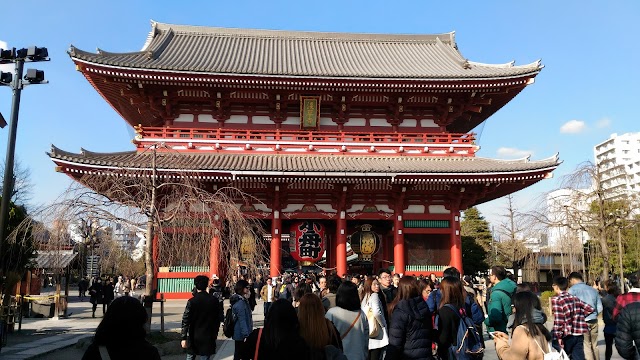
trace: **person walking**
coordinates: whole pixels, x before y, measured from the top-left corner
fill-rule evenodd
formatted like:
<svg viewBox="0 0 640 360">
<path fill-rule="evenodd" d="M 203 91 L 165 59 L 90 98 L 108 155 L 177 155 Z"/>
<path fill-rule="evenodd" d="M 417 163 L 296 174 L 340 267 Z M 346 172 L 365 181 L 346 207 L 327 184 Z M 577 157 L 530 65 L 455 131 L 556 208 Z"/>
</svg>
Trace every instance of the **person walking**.
<svg viewBox="0 0 640 360">
<path fill-rule="evenodd" d="M 514 327 L 512 332 L 511 343 L 509 345 L 509 335 L 503 332 L 498 331 L 494 332 L 494 339 L 497 355 L 500 360 L 543 360 L 545 354 L 550 352 L 549 343 L 552 338 L 551 334 L 544 325 L 546 321 L 546 316 L 542 310 L 539 298 L 533 293 L 529 291 L 523 291 L 514 295 L 513 300 L 515 311 Z"/>
<path fill-rule="evenodd" d="M 230 303 L 232 308 L 232 313 L 235 319 L 234 332 L 232 338 L 235 342 L 234 359 L 235 360 L 247 359 L 245 349 L 245 342 L 247 338 L 251 333 L 253 329 L 253 325 L 252 314 L 248 300 L 250 294 L 249 283 L 245 280 L 239 280 L 235 283 L 234 292 L 230 299 Z"/>
<path fill-rule="evenodd" d="M 92 317 L 95 318 L 95 314 L 97 307 L 97 303 L 103 303 L 103 287 L 101 278 L 97 278 L 89 288 L 90 302 L 92 305 Z M 103 316 L 104 314 L 104 306 L 103 308 Z"/>
<path fill-rule="evenodd" d="M 349 281 L 345 281 L 338 287 L 336 295 L 336 306 L 329 309 L 326 314 L 325 317 L 334 323 L 340 334 L 341 339 L 343 343 L 344 353 L 349 360 L 368 360 L 369 330 L 366 316 L 361 310 L 357 287 L 356 285 Z"/>
<path fill-rule="evenodd" d="M 578 272 L 571 272 L 568 277 L 570 287 L 568 290 L 569 294 L 573 295 L 596 310 L 586 316 L 585 320 L 588 325 L 589 332 L 584 334 L 584 351 L 586 360 L 599 360 L 599 353 L 597 344 L 598 332 L 598 315 L 602 312 L 603 306 L 601 299 L 597 290 L 583 282 L 582 274 Z"/>
<path fill-rule="evenodd" d="M 438 347 L 437 351 L 440 359 L 449 359 L 449 347 L 457 341 L 457 334 L 460 321 L 460 316 L 458 312 L 465 307 L 465 294 L 462 283 L 459 277 L 451 276 L 445 276 L 441 281 L 438 289 L 441 294 L 441 300 L 438 306 L 438 316 L 436 324 L 438 331 Z M 446 305 L 450 305 L 457 311 L 455 311 Z"/>
<path fill-rule="evenodd" d="M 602 298 L 603 312 L 603 320 L 605 325 L 603 331 L 605 339 L 605 360 L 611 360 L 614 341 L 616 333 L 617 327 L 616 321 L 612 318 L 616 303 L 616 299 L 620 294 L 620 292 L 616 282 L 612 280 L 608 280 L 604 282 L 604 290 L 606 291 L 606 295 Z"/>
<path fill-rule="evenodd" d="M 102 301 L 103 307 L 103 316 L 108 310 L 108 308 L 113 301 L 115 296 L 114 291 L 113 279 L 110 277 L 108 277 L 105 282 L 103 286 L 103 297 Z"/>
<path fill-rule="evenodd" d="M 369 325 L 370 334 L 369 339 L 369 360 L 380 360 L 385 347 L 389 344 L 388 325 L 384 317 L 384 313 L 380 299 L 380 288 L 378 280 L 373 278 L 369 278 L 364 282 L 362 296 L 361 307 L 362 311 L 366 314 Z M 378 326 L 378 333 L 371 337 L 372 326 Z"/>
<path fill-rule="evenodd" d="M 554 317 L 553 331 L 552 332 L 553 337 L 571 358 L 573 360 L 584 360 L 584 334 L 589 333 L 589 327 L 585 320 L 586 316 L 594 311 L 592 307 L 567 292 L 568 286 L 568 279 L 564 277 L 558 277 L 553 280 L 553 289 L 556 294 L 551 300 L 552 310 Z"/>
<path fill-rule="evenodd" d="M 202 275 L 194 277 L 194 284 L 197 292 L 192 298 L 188 300 L 182 317 L 181 328 L 181 347 L 187 350 L 187 360 L 195 360 L 197 356 L 200 360 L 209 360 L 216 351 L 216 341 L 221 321 L 219 307 L 219 302 L 217 298 L 209 295 L 206 291 L 209 283 L 209 278 Z"/>
<path fill-rule="evenodd" d="M 631 274 L 628 278 L 631 288 L 628 293 L 617 296 L 616 303 L 613 313 L 613 318 L 617 323 L 617 329 L 615 339 L 615 345 L 619 355 L 625 359 L 637 359 L 640 355 L 639 347 L 640 341 L 640 271 Z"/>
<path fill-rule="evenodd" d="M 489 278 L 493 285 L 490 297 L 487 306 L 487 316 L 484 322 L 489 332 L 498 331 L 505 333 L 507 332 L 508 319 L 512 312 L 512 303 L 511 299 L 516 290 L 517 286 L 512 280 L 507 277 L 507 273 L 504 267 L 500 266 L 492 266 Z"/>
<path fill-rule="evenodd" d="M 406 359 L 432 359 L 432 340 L 433 336 L 432 329 L 431 314 L 426 303 L 423 298 L 417 282 L 413 276 L 403 276 L 400 280 L 398 284 L 396 296 L 389 306 L 390 321 L 389 328 L 389 343 L 386 353 L 385 360 Z"/>
<path fill-rule="evenodd" d="M 267 278 L 266 283 L 260 291 L 260 296 L 263 302 L 263 308 L 264 316 L 266 317 L 272 304 L 276 299 L 276 290 L 274 285 L 273 287 L 273 281 L 271 278 Z"/>
</svg>

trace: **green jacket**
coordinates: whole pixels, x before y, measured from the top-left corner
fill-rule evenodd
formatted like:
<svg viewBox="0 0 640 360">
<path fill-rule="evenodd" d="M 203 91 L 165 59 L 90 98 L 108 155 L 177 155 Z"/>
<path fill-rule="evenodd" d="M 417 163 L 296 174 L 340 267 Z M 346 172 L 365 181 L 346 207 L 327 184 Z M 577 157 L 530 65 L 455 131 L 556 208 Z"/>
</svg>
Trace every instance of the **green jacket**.
<svg viewBox="0 0 640 360">
<path fill-rule="evenodd" d="M 485 320 L 485 324 L 490 332 L 495 331 L 499 331 L 507 333 L 506 328 L 508 321 L 508 319 L 512 312 L 511 304 L 512 305 L 511 297 L 502 291 L 498 290 L 503 290 L 513 295 L 516 290 L 516 283 L 506 277 L 492 288 L 490 298 L 487 307 L 487 317 Z"/>
</svg>

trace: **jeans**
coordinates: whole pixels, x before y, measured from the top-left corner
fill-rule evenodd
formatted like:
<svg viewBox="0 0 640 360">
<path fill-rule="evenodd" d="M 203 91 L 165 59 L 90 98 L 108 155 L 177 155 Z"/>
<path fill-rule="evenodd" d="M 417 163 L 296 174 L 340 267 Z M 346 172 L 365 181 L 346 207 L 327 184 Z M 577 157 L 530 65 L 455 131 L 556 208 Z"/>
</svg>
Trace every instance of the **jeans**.
<svg viewBox="0 0 640 360">
<path fill-rule="evenodd" d="M 565 352 L 567 353 L 572 360 L 585 360 L 584 349 L 584 335 L 574 336 L 570 335 L 563 338 L 563 343 Z"/>
<path fill-rule="evenodd" d="M 186 356 L 186 360 L 197 360 L 195 359 L 204 360 L 210 360 L 212 357 L 212 355 L 203 355 L 187 354 Z"/>
<path fill-rule="evenodd" d="M 265 302 L 263 303 L 264 309 L 263 314 L 264 312 L 264 315 L 265 319 L 267 315 L 272 304 L 271 302 Z"/>
</svg>

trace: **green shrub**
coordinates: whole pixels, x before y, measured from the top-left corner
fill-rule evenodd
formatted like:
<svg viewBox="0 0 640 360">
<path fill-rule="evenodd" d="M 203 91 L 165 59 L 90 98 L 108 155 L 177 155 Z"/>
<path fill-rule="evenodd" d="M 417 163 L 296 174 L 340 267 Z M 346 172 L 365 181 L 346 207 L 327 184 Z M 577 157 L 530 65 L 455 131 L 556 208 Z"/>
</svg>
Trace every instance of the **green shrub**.
<svg viewBox="0 0 640 360">
<path fill-rule="evenodd" d="M 550 301 L 549 299 L 554 296 L 555 296 L 555 292 L 550 290 L 549 290 L 542 292 L 540 296 L 541 305 L 543 310 L 547 315 L 549 318 L 552 314 L 550 306 Z"/>
</svg>

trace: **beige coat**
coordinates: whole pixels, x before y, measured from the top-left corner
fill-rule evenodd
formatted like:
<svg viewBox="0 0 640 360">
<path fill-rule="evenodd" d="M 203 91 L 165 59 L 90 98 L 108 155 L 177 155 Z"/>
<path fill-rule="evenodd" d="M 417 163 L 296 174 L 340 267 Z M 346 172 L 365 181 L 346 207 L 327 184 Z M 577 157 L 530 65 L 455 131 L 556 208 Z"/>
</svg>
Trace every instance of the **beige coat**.
<svg viewBox="0 0 640 360">
<path fill-rule="evenodd" d="M 495 340 L 496 351 L 500 360 L 521 360 L 525 359 L 530 360 L 544 360 L 544 353 L 549 351 L 547 340 L 541 335 L 536 336 L 535 338 L 542 348 L 542 350 L 534 340 L 534 338 L 529 333 L 525 326 L 521 325 L 514 328 L 511 344 L 506 340 L 496 337 Z"/>
<path fill-rule="evenodd" d="M 268 290 L 269 285 L 264 285 L 261 290 L 260 293 L 261 299 L 265 302 L 267 302 Z M 275 302 L 276 300 L 276 286 L 272 286 L 272 297 L 271 302 Z"/>
</svg>

